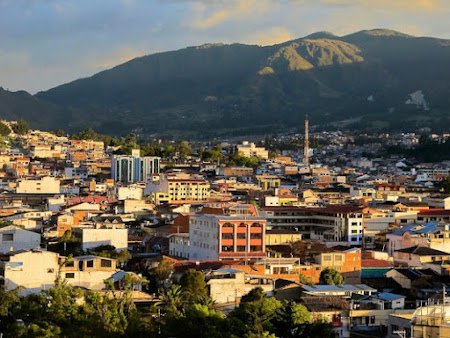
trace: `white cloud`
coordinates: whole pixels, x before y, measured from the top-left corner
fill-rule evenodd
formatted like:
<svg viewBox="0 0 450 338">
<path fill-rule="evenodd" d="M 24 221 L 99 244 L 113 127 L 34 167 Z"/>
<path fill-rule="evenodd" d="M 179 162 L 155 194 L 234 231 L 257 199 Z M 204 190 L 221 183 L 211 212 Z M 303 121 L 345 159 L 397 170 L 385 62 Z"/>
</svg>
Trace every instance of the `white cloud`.
<svg viewBox="0 0 450 338">
<path fill-rule="evenodd" d="M 284 27 L 274 27 L 270 29 L 265 31 L 264 31 L 251 34 L 246 38 L 244 40 L 249 43 L 261 45 L 265 46 L 268 45 L 272 45 L 288 41 L 293 39 L 297 37 L 291 32 L 291 31 Z"/>
<path fill-rule="evenodd" d="M 191 26 L 200 30 L 206 30 L 228 21 L 233 20 L 242 20 L 247 18 L 256 14 L 267 13 L 274 4 L 274 2 L 270 0 L 228 0 L 221 2 L 211 2 L 207 3 L 203 1 L 197 2 L 194 4 L 193 13 L 193 21 L 191 22 Z"/>
</svg>

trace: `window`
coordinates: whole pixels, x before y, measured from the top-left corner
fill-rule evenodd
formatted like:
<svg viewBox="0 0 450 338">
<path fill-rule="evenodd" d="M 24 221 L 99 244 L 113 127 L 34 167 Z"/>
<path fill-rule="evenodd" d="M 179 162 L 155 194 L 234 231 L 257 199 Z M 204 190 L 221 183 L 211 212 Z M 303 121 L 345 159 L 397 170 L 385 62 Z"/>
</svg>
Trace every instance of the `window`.
<svg viewBox="0 0 450 338">
<path fill-rule="evenodd" d="M 54 273 L 54 269 L 52 268 L 48 268 L 47 271 L 47 273 Z"/>
<path fill-rule="evenodd" d="M 246 238 L 246 234 L 244 233 L 238 233 L 237 236 L 238 239 L 245 239 Z"/>
<path fill-rule="evenodd" d="M 246 247 L 244 246 L 237 246 L 237 250 L 238 252 L 242 252 L 246 251 Z"/>
<path fill-rule="evenodd" d="M 94 261 L 92 260 L 88 261 L 87 260 L 86 267 L 91 268 L 95 267 L 94 266 Z"/>
<path fill-rule="evenodd" d="M 331 260 L 331 255 L 324 255 L 323 258 L 324 261 L 331 261 L 332 259 Z"/>
<path fill-rule="evenodd" d="M 65 266 L 68 267 L 74 267 L 74 261 L 69 261 L 65 263 Z"/>
<path fill-rule="evenodd" d="M 65 276 L 65 278 L 70 279 L 71 279 L 75 278 L 75 274 L 73 273 L 66 273 Z"/>
<path fill-rule="evenodd" d="M 12 241 L 14 241 L 14 234 L 3 234 L 2 237 L 3 242 Z"/>
<path fill-rule="evenodd" d="M 112 267 L 112 261 L 104 259 L 101 259 L 101 267 L 105 267 L 109 268 Z"/>
</svg>

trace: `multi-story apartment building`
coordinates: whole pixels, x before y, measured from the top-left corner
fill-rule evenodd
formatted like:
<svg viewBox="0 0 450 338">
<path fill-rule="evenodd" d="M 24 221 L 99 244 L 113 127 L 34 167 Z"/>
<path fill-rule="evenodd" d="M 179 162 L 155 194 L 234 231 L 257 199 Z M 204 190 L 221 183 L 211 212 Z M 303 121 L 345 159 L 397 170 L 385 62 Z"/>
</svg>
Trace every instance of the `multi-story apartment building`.
<svg viewBox="0 0 450 338">
<path fill-rule="evenodd" d="M 53 177 L 43 177 L 36 179 L 22 179 L 17 182 L 16 193 L 19 194 L 60 194 L 60 181 Z"/>
<path fill-rule="evenodd" d="M 232 216 L 224 215 L 198 214 L 190 217 L 189 239 L 190 245 L 190 251 L 189 255 L 190 259 L 205 260 L 223 260 L 246 259 L 260 259 L 265 257 L 265 233 L 266 221 L 264 218 L 256 216 L 243 216 L 236 215 Z"/>
<path fill-rule="evenodd" d="M 332 241 L 344 241 L 348 242 L 352 245 L 361 245 L 363 236 L 363 208 L 356 206 L 341 206 L 331 205 L 329 206 L 316 208 L 294 207 L 267 207 L 263 209 L 267 222 L 268 229 L 285 229 L 297 231 L 301 233 L 303 239 L 312 239 Z"/>
<path fill-rule="evenodd" d="M 242 156 L 249 157 L 259 157 L 263 159 L 268 159 L 269 157 L 268 151 L 263 147 L 258 147 L 253 143 L 246 141 L 245 141 L 241 143 L 243 144 L 237 145 L 237 150 Z"/>
<path fill-rule="evenodd" d="M 165 175 L 155 176 L 152 180 L 148 181 L 145 191 L 145 195 L 150 195 L 154 197 L 156 205 L 158 203 L 157 199 L 161 199 L 161 195 L 165 197 L 164 200 L 171 203 L 185 203 L 203 201 L 207 201 L 210 196 L 210 186 L 209 182 L 201 177 L 193 176 L 187 174 L 179 173 L 174 175 Z"/>
<path fill-rule="evenodd" d="M 150 156 L 144 157 L 137 156 L 135 154 L 130 156 L 124 155 L 113 156 L 111 166 L 111 173 L 112 177 L 116 182 L 119 181 L 125 183 L 132 183 L 140 181 L 146 181 L 154 174 L 158 174 L 160 171 L 160 157 L 154 157 Z"/>
</svg>

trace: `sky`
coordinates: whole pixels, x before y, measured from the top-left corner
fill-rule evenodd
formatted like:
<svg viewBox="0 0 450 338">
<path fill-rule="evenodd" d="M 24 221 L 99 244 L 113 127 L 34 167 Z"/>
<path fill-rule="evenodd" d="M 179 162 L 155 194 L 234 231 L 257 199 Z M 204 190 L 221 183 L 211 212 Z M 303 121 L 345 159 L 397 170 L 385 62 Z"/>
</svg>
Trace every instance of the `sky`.
<svg viewBox="0 0 450 338">
<path fill-rule="evenodd" d="M 431 36 L 450 39 L 450 0 L 69 0 L 0 0 L 0 87 L 11 90 L 25 90 L 34 93 L 80 78 L 89 76 L 139 56 L 213 42 L 232 43 L 236 42 L 263 45 L 269 45 L 304 36 L 317 31 L 329 31 L 337 35 L 343 35 L 364 29 L 387 28 L 418 36 Z"/>
</svg>

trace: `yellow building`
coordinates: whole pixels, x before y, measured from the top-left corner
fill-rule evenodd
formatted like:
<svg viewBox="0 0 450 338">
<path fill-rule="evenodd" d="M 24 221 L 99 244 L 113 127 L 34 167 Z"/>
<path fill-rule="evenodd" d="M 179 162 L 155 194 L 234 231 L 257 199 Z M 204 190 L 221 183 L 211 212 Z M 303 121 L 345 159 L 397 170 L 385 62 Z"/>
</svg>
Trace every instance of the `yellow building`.
<svg viewBox="0 0 450 338">
<path fill-rule="evenodd" d="M 182 173 L 178 173 L 174 175 L 161 175 L 156 177 L 147 183 L 144 194 L 152 196 L 156 204 L 160 204 L 164 201 L 172 203 L 186 203 L 200 201 L 207 201 L 210 197 L 210 185 L 208 181 L 202 178 Z"/>
<path fill-rule="evenodd" d="M 264 191 L 271 190 L 279 188 L 281 184 L 281 180 L 278 176 L 274 175 L 260 175 L 256 176 L 258 183 L 258 184 Z"/>
</svg>

